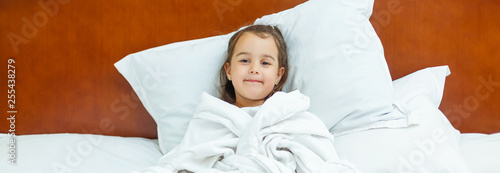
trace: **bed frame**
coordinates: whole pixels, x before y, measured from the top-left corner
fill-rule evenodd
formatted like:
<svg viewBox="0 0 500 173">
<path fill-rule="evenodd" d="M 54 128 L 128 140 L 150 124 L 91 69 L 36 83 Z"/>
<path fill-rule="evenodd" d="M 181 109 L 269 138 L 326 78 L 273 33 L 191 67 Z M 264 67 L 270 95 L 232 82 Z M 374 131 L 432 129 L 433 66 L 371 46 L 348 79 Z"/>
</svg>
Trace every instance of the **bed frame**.
<svg viewBox="0 0 500 173">
<path fill-rule="evenodd" d="M 1 99 L 4 114 L 0 123 L 0 132 L 5 133 L 14 128 L 16 135 L 54 133 L 86 133 L 157 138 L 156 124 L 144 108 L 128 83 L 115 68 L 113 64 L 128 54 L 169 43 L 225 34 L 252 23 L 258 17 L 287 9 L 305 1 L 303 0 L 225 0 L 195 1 L 164 1 L 160 0 L 138 1 L 94 1 L 40 0 L 36 1 L 0 1 L 1 38 L 0 56 L 4 67 L 8 66 L 8 59 L 15 59 L 15 109 L 8 108 L 7 77 L 8 69 L 1 70 L 2 82 L 0 89 L 3 93 Z M 448 0 L 437 1 L 427 0 L 376 0 L 371 20 L 384 46 L 386 58 L 394 80 L 422 68 L 448 64 L 452 73 L 447 79 L 441 109 L 456 128 L 463 132 L 500 133 L 500 50 L 497 46 L 500 42 L 500 12 L 500 1 Z M 15 128 L 7 118 L 15 113 Z"/>
</svg>

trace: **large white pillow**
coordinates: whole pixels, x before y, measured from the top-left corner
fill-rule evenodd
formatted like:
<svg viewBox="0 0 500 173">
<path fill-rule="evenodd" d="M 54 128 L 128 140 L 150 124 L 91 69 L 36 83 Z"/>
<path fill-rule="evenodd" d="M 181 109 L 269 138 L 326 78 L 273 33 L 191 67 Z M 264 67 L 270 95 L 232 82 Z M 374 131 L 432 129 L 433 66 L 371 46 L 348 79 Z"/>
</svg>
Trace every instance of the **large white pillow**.
<svg viewBox="0 0 500 173">
<path fill-rule="evenodd" d="M 436 100 L 441 100 L 445 77 L 449 74 L 449 70 L 447 66 L 439 66 L 441 67 L 426 68 L 394 81 L 395 99 L 398 100 L 405 112 L 409 112 L 419 119 L 419 124 L 414 125 L 402 128 L 387 128 L 373 129 L 339 136 L 335 138 L 335 146 L 338 152 L 339 158 L 348 160 L 357 166 L 361 172 L 471 172 L 467 162 L 461 152 L 459 145 L 459 131 L 454 128 L 444 115 L 437 107 L 440 103 Z"/>
<path fill-rule="evenodd" d="M 289 48 L 290 74 L 284 91 L 298 89 L 311 98 L 311 112 L 315 114 L 337 135 L 363 129 L 379 127 L 400 127 L 408 125 L 407 117 L 392 106 L 393 93 L 391 79 L 383 53 L 382 45 L 368 19 L 372 12 L 373 0 L 311 0 L 290 9 L 258 19 L 254 24 L 267 24 L 278 25 L 282 31 Z M 129 55 L 115 64 L 117 68 L 129 82 L 148 111 L 157 123 L 160 147 L 165 154 L 181 141 L 202 92 L 207 92 L 217 96 L 217 71 L 222 65 L 231 34 L 171 44 L 147 50 Z"/>
<path fill-rule="evenodd" d="M 316 0 L 299 5 L 293 9 L 266 16 L 256 20 L 255 24 L 264 24 L 277 25 L 282 31 L 289 47 L 290 71 L 290 76 L 284 87 L 286 91 L 297 89 L 311 98 L 311 105 L 309 111 L 318 116 L 335 135 L 339 135 L 364 129 L 391 126 L 400 127 L 409 125 L 406 116 L 395 110 L 392 104 L 393 87 L 391 77 L 385 59 L 382 45 L 369 20 L 372 13 L 374 0 Z"/>
<path fill-rule="evenodd" d="M 199 98 L 202 92 L 206 92 L 211 94 L 216 95 L 216 88 L 217 74 L 219 67 L 223 62 L 224 55 L 230 35 L 223 35 L 214 37 L 171 44 L 146 50 L 144 51 L 129 55 L 115 64 L 116 67 L 128 81 L 138 96 L 145 108 L 153 118 L 157 125 L 158 139 L 161 150 L 165 154 L 179 144 L 185 132 L 194 112 L 195 107 L 199 102 Z"/>
</svg>

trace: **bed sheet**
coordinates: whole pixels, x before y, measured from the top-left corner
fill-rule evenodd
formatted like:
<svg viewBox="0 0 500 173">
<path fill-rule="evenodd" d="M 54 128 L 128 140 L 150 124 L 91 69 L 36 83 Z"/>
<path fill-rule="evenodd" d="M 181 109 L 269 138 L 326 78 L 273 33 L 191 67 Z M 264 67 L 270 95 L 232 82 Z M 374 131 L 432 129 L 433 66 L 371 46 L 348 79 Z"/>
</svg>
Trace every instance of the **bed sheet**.
<svg viewBox="0 0 500 173">
<path fill-rule="evenodd" d="M 490 134 L 469 133 L 465 133 L 460 135 L 460 146 L 462 153 L 469 164 L 469 165 L 474 172 L 489 173 L 496 173 L 500 172 L 500 133 Z"/>
<path fill-rule="evenodd" d="M 32 172 L 49 173 L 66 172 L 83 173 L 92 172 L 96 173 L 103 172 L 109 173 L 118 172 L 129 172 L 132 170 L 141 170 L 146 167 L 154 166 L 162 155 L 159 148 L 157 140 L 131 137 L 122 137 L 84 134 L 57 134 L 27 135 L 17 136 L 15 146 L 16 156 L 16 165 L 12 165 L 8 164 L 10 139 L 7 134 L 0 134 L 0 168 L 0 172 Z M 500 171 L 500 167 L 497 162 L 500 160 L 500 133 L 490 134 L 465 133 L 460 135 L 460 148 L 471 169 L 475 172 L 496 172 Z"/>
<path fill-rule="evenodd" d="M 131 137 L 123 137 L 83 134 L 58 134 L 26 135 L 16 136 L 15 147 L 16 156 L 15 154 L 16 164 L 12 166 L 9 162 L 10 158 L 9 152 L 12 150 L 10 139 L 7 134 L 0 134 L 0 154 L 0 172 L 5 173 L 17 172 L 44 173 L 73 172 L 71 173 L 97 173 L 130 172 L 133 170 L 140 170 L 146 167 L 155 165 L 162 155 L 156 139 L 151 139 Z"/>
</svg>

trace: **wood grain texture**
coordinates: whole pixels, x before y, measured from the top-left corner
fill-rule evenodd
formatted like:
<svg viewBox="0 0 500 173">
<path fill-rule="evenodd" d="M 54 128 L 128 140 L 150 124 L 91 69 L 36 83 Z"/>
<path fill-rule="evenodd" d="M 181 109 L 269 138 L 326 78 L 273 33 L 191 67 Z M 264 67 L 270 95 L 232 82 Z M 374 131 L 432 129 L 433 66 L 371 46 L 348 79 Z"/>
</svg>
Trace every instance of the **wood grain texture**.
<svg viewBox="0 0 500 173">
<path fill-rule="evenodd" d="M 0 0 L 0 64 L 5 67 L 9 58 L 16 59 L 16 108 L 19 113 L 16 117 L 16 134 L 71 133 L 88 133 L 123 136 L 157 137 L 156 124 L 144 108 L 128 83 L 118 72 L 112 64 L 129 54 L 150 48 L 175 42 L 225 34 L 252 23 L 256 18 L 290 8 L 305 1 L 301 0 L 282 1 L 278 0 L 211 0 L 207 1 L 157 0 L 134 1 L 130 0 L 116 1 L 36 0 Z M 371 20 L 382 41 L 392 77 L 396 79 L 422 68 L 440 65 L 449 65 L 452 73 L 447 79 L 443 101 L 440 108 L 458 129 L 464 132 L 474 132 L 491 133 L 500 131 L 500 71 L 497 67 L 500 63 L 499 41 L 500 22 L 500 2 L 491 0 L 481 1 L 467 0 L 463 1 L 399 0 L 377 0 Z M 9 123 L 3 115 L 0 132 L 8 132 Z M 6 77 L 2 77 L 1 91 L 7 91 Z M 1 97 L 1 101 L 7 110 L 7 97 Z M 482 80 L 497 82 L 486 86 Z M 0 70 L 1 76 L 7 76 L 7 70 Z"/>
</svg>

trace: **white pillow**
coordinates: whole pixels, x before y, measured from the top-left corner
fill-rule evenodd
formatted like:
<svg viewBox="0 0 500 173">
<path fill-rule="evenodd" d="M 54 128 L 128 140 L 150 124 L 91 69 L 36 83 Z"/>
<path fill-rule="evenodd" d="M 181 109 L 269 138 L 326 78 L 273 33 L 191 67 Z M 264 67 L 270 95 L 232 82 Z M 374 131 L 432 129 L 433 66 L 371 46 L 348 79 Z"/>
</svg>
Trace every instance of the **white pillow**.
<svg viewBox="0 0 500 173">
<path fill-rule="evenodd" d="M 373 5 L 373 0 L 311 0 L 290 9 L 258 19 L 254 24 L 267 24 L 278 25 L 282 31 L 289 48 L 289 61 L 291 69 L 285 91 L 297 89 L 311 98 L 311 112 L 315 114 L 337 135 L 363 129 L 388 126 L 395 127 L 408 126 L 407 117 L 398 111 L 393 111 L 392 100 L 392 82 L 383 53 L 382 45 L 369 21 Z M 231 34 L 166 45 L 129 55 L 115 64 L 117 68 L 129 82 L 148 111 L 157 123 L 160 147 L 165 154 L 181 141 L 202 91 L 218 96 L 217 87 L 217 72 L 222 65 Z"/>
<path fill-rule="evenodd" d="M 393 81 L 394 91 L 395 100 L 400 100 L 405 103 L 411 100 L 413 97 L 421 95 L 427 97 L 437 109 L 441 102 L 443 94 L 445 81 L 446 78 L 450 73 L 449 67 L 446 65 L 443 66 L 431 67 L 419 70 L 401 78 Z"/>
<path fill-rule="evenodd" d="M 410 112 L 419 119 L 419 124 L 401 128 L 388 128 L 372 129 L 340 136 L 335 138 L 335 146 L 338 152 L 339 158 L 348 160 L 357 166 L 361 172 L 471 172 L 467 162 L 463 156 L 459 147 L 459 131 L 453 128 L 453 127 L 444 115 L 437 107 L 436 100 L 441 99 L 442 92 L 444 85 L 445 77 L 449 74 L 449 70 L 447 66 L 436 67 L 424 69 L 394 81 L 395 99 L 399 101 L 406 112 Z"/>
<path fill-rule="evenodd" d="M 202 92 L 206 92 L 211 94 L 216 95 L 217 75 L 219 69 L 224 60 L 223 59 L 230 35 L 223 35 L 214 37 L 171 44 L 150 49 L 144 51 L 129 55 L 115 64 L 116 67 L 127 80 L 137 94 L 145 108 L 153 118 L 158 126 L 157 130 L 160 148 L 164 154 L 178 145 L 183 137 L 196 106 L 199 102 L 199 98 Z"/>
<path fill-rule="evenodd" d="M 338 1 L 324 0 L 308 1 L 292 9 L 266 16 L 256 20 L 255 24 L 264 24 L 277 25 L 282 31 L 289 47 L 290 71 L 288 80 L 284 87 L 285 92 L 297 89 L 311 98 L 311 105 L 309 111 L 318 116 L 335 135 L 340 135 L 351 132 L 364 129 L 390 126 L 397 127 L 408 126 L 406 116 L 397 111 L 393 111 L 392 100 L 393 91 L 391 78 L 384 55 L 382 45 L 369 20 L 371 16 L 374 0 L 342 0 Z"/>
</svg>

